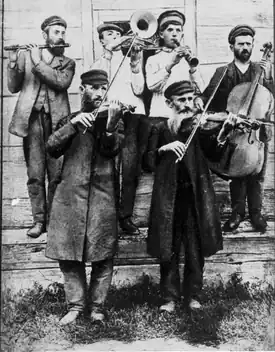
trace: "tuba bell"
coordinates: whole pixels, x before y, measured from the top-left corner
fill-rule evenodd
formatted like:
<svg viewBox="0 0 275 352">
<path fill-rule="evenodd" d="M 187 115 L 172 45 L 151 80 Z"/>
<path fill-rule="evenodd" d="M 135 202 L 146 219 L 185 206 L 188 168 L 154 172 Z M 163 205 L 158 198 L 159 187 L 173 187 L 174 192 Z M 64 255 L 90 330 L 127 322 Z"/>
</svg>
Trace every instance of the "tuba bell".
<svg viewBox="0 0 275 352">
<path fill-rule="evenodd" d="M 134 12 L 130 19 L 130 25 L 132 32 L 138 36 L 140 38 L 146 39 L 151 37 L 156 33 L 158 26 L 157 20 L 153 14 L 148 11 L 139 10 L 139 11 Z"/>
</svg>

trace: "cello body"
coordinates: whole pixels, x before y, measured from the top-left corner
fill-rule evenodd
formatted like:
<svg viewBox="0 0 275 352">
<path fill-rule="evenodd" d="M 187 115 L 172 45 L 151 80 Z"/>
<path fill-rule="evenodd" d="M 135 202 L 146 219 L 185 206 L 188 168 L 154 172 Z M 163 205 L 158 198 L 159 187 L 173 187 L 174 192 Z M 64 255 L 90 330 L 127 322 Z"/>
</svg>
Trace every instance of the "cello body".
<svg viewBox="0 0 275 352">
<path fill-rule="evenodd" d="M 220 161 L 218 162 L 213 162 L 209 160 L 209 167 L 213 172 L 226 179 L 244 177 L 249 175 L 258 174 L 262 169 L 264 161 L 264 143 L 259 140 L 259 131 L 252 130 L 248 131 L 245 129 L 237 128 L 230 133 L 228 144 Z M 274 98 L 270 91 L 262 85 L 257 84 L 256 90 L 250 105 L 248 115 L 244 117 L 250 120 L 264 119 L 266 121 L 270 121 L 274 106 Z M 227 111 L 239 115 L 243 105 L 244 100 L 250 92 L 252 83 L 242 83 L 233 88 L 228 98 L 227 107 Z"/>
</svg>

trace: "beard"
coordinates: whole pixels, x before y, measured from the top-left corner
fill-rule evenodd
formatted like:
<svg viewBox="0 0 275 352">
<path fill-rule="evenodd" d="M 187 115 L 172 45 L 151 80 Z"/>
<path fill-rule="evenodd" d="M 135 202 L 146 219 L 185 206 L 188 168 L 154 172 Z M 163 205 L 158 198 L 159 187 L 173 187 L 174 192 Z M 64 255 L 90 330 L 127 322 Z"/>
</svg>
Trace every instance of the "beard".
<svg viewBox="0 0 275 352">
<path fill-rule="evenodd" d="M 252 52 L 249 52 L 249 51 L 245 49 L 240 52 L 238 50 L 234 50 L 234 54 L 236 58 L 240 61 L 244 63 L 248 61 L 250 59 Z"/>
<path fill-rule="evenodd" d="M 190 120 L 194 115 L 197 111 L 196 109 L 192 109 L 188 107 L 187 107 L 180 111 L 174 111 L 172 115 L 168 120 L 168 126 L 171 132 L 175 135 L 177 134 L 183 122 L 183 121 Z"/>
<path fill-rule="evenodd" d="M 62 56 L 64 54 L 65 48 L 63 47 L 64 48 L 60 47 L 62 48 L 48 48 L 49 52 L 50 52 L 55 56 Z M 56 42 L 51 39 L 48 37 L 47 36 L 46 44 L 51 45 L 56 45 L 65 44 L 65 41 L 62 39 L 61 39 L 57 41 Z"/>
<path fill-rule="evenodd" d="M 91 96 L 87 93 L 85 91 L 82 97 L 81 102 L 82 111 L 85 112 L 91 112 L 98 108 L 101 102 L 101 99 L 96 99 L 96 100 L 91 98 Z"/>
</svg>

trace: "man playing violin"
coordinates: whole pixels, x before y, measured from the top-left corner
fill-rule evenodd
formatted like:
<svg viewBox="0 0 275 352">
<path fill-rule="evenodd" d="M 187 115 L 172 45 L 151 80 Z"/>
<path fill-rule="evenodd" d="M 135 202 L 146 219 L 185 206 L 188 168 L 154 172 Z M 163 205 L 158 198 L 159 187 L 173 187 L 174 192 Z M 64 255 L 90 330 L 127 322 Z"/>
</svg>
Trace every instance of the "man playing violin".
<svg viewBox="0 0 275 352">
<path fill-rule="evenodd" d="M 115 166 L 115 156 L 119 153 L 124 136 L 119 131 L 119 120 L 122 115 L 119 101 L 110 101 L 108 110 L 103 112 L 103 116 L 99 113 L 95 119 L 95 111 L 99 106 L 106 91 L 108 82 L 107 73 L 102 70 L 91 70 L 81 75 L 81 110 L 60 120 L 56 130 L 48 139 L 47 146 L 48 153 L 57 159 L 64 154 L 64 160 L 61 177 L 61 181 L 57 187 L 54 198 L 48 232 L 46 251 L 46 256 L 59 261 L 60 268 L 64 276 L 65 291 L 69 312 L 61 319 L 60 324 L 65 325 L 74 321 L 85 308 L 87 291 L 87 303 L 91 320 L 103 321 L 105 317 L 103 307 L 111 282 L 113 270 L 113 258 L 116 250 L 117 238 L 117 186 L 119 176 Z M 92 271 L 89 286 L 86 286 L 85 262 L 92 262 Z M 87 133 L 83 133 L 87 129 Z"/>
<path fill-rule="evenodd" d="M 136 192 L 139 177 L 141 170 L 141 164 L 142 154 L 146 146 L 139 142 L 144 140 L 138 136 L 144 119 L 145 111 L 142 95 L 145 87 L 145 80 L 142 65 L 143 60 L 141 51 L 139 46 L 134 45 L 131 51 L 130 56 L 125 58 L 123 65 L 119 68 L 120 64 L 124 57 L 122 51 L 122 45 L 125 41 L 129 41 L 130 36 L 123 36 L 123 32 L 122 28 L 115 24 L 110 23 L 106 24 L 101 24 L 97 29 L 99 35 L 99 39 L 103 47 L 103 54 L 91 67 L 105 70 L 108 74 L 110 82 L 116 74 L 116 77 L 112 83 L 108 92 L 108 99 L 117 99 L 123 103 L 135 106 L 135 111 L 126 113 L 123 115 L 125 134 L 124 146 L 122 152 L 122 172 L 121 199 L 119 208 L 120 220 L 120 225 L 123 230 L 129 234 L 139 234 L 139 228 L 133 223 L 132 218 Z"/>
<path fill-rule="evenodd" d="M 228 37 L 230 48 L 234 56 L 234 60 L 227 65 L 228 68 L 214 97 L 208 109 L 216 112 L 225 111 L 227 107 L 227 100 L 231 91 L 236 85 L 246 82 L 251 82 L 259 70 L 264 69 L 263 79 L 259 82 L 272 92 L 274 89 L 272 74 L 272 66 L 269 60 L 262 59 L 260 63 L 252 62 L 250 58 L 253 50 L 254 44 L 255 29 L 247 25 L 238 25 L 231 30 Z M 238 228 L 245 215 L 245 204 L 247 198 L 249 215 L 253 226 L 258 231 L 265 232 L 267 225 L 266 221 L 261 213 L 262 207 L 262 201 L 263 183 L 265 174 L 268 149 L 268 142 L 271 138 L 271 131 L 266 125 L 262 124 L 260 128 L 259 137 L 265 144 L 264 166 L 259 174 L 249 176 L 240 178 L 234 178 L 230 183 L 230 189 L 232 212 L 231 216 L 224 225 L 224 231 L 232 231 Z M 216 86 L 226 66 L 218 67 L 209 84 L 203 93 L 202 97 L 204 104 L 208 100 Z"/>
<path fill-rule="evenodd" d="M 185 22 L 185 16 L 181 12 L 174 10 L 169 10 L 162 13 L 158 19 L 158 34 L 160 38 L 160 45 L 162 49 L 154 55 L 148 58 L 146 65 L 146 80 L 149 90 L 153 93 L 152 98 L 149 116 L 154 120 L 168 118 L 170 114 L 169 108 L 165 102 L 164 91 L 168 86 L 174 82 L 184 79 L 190 80 L 195 87 L 202 91 L 203 87 L 203 82 L 198 68 L 188 64 L 184 58 L 192 54 L 189 47 L 185 45 L 182 45 L 183 35 L 183 29 Z"/>
<path fill-rule="evenodd" d="M 186 141 L 198 120 L 198 110 L 195 106 L 195 93 L 194 88 L 190 81 L 179 81 L 168 86 L 164 92 L 166 103 L 170 110 L 170 115 L 168 119 L 153 126 L 150 135 L 146 157 L 146 164 L 151 171 L 155 171 L 155 175 L 150 212 L 147 246 L 149 254 L 160 259 L 160 283 L 164 304 L 160 307 L 161 311 L 172 312 L 181 295 L 180 284 L 179 265 L 181 245 L 183 244 L 185 262 L 183 284 L 183 291 L 186 307 L 190 309 L 200 309 L 199 297 L 203 281 L 204 258 L 212 255 L 222 249 L 222 235 L 218 207 L 207 161 L 203 153 L 204 140 L 208 142 L 207 151 L 211 150 L 212 158 L 218 159 L 226 143 L 228 135 L 235 125 L 236 117 L 229 113 L 220 131 L 216 130 L 216 134 L 211 132 L 211 138 L 205 139 L 204 133 L 196 133 L 186 151 Z M 203 131 L 203 127 L 199 127 L 199 132 Z M 199 123 L 206 123 L 205 119 Z"/>
<path fill-rule="evenodd" d="M 59 177 L 62 159 L 57 160 L 50 157 L 45 150 L 45 143 L 59 119 L 70 114 L 70 108 L 67 90 L 71 84 L 75 71 L 75 62 L 64 55 L 64 47 L 52 47 L 52 45 L 61 45 L 65 43 L 65 39 L 67 24 L 60 16 L 51 16 L 43 21 L 41 27 L 44 40 L 49 47 L 41 50 L 36 44 L 29 44 L 26 51 L 11 52 L 8 67 L 8 87 L 11 93 L 20 92 L 14 112 L 9 127 L 9 132 L 23 138 L 23 146 L 28 178 L 27 184 L 31 205 L 34 224 L 28 231 L 27 235 L 34 238 L 38 237 L 46 228 L 46 224 L 48 220 L 53 196 Z M 45 181 L 46 173 L 48 180 L 48 192 L 45 188 Z M 48 202 L 46 198 L 47 193 Z"/>
</svg>

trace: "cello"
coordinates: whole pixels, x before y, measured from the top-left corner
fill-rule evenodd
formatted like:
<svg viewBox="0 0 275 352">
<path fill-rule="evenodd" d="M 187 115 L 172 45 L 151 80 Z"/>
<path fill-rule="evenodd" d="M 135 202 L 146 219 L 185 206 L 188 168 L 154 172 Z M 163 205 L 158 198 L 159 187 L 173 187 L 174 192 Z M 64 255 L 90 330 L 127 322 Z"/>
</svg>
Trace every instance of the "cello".
<svg viewBox="0 0 275 352">
<path fill-rule="evenodd" d="M 209 160 L 209 166 L 212 171 L 221 177 L 226 179 L 244 177 L 249 175 L 258 174 L 262 169 L 264 162 L 264 143 L 259 139 L 257 131 L 261 124 L 269 123 L 274 107 L 274 99 L 272 94 L 269 90 L 259 83 L 265 70 L 260 69 L 256 74 L 252 82 L 241 83 L 233 88 L 229 95 L 227 102 L 227 111 L 237 115 L 241 122 L 236 127 L 230 134 L 228 138 L 228 146 L 225 150 L 219 162 L 213 162 Z M 272 43 L 266 43 L 263 47 L 263 60 L 269 57 L 272 47 Z M 214 124 L 219 123 L 212 120 L 207 128 L 212 129 Z M 220 124 L 226 117 L 221 112 Z M 218 84 L 222 82 L 222 77 Z"/>
</svg>

